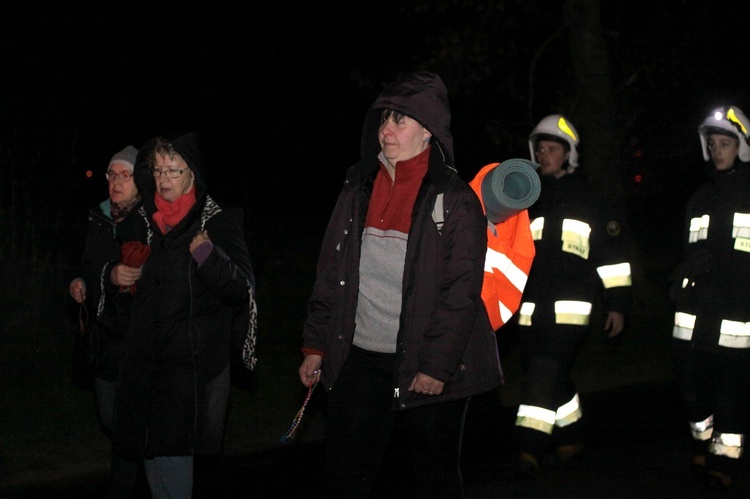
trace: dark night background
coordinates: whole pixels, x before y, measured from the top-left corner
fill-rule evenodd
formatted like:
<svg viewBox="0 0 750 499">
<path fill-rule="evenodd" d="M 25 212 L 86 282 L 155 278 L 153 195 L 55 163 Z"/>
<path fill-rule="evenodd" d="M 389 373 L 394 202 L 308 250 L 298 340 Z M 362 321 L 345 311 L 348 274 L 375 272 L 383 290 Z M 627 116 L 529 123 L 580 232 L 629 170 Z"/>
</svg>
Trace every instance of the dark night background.
<svg viewBox="0 0 750 499">
<path fill-rule="evenodd" d="M 676 0 L 653 1 L 419 0 L 412 2 L 254 2 L 248 3 L 188 2 L 5 2 L 0 8 L 0 339 L 2 377 L 0 431 L 12 432 L 29 416 L 17 393 L 45 393 L 48 378 L 60 372 L 49 365 L 67 362 L 69 321 L 66 273 L 82 251 L 86 210 L 106 196 L 105 166 L 112 154 L 128 144 L 138 146 L 155 135 L 192 130 L 201 133 L 209 160 L 209 189 L 216 197 L 244 207 L 248 242 L 267 308 L 274 335 L 290 338 L 288 356 L 294 357 L 320 239 L 346 170 L 358 158 L 361 123 L 368 106 L 385 84 L 402 72 L 427 68 L 444 78 L 451 98 L 457 167 L 467 182 L 485 164 L 528 155 L 527 135 L 543 115 L 567 114 L 582 136 L 582 167 L 626 209 L 634 236 L 634 269 L 646 294 L 661 291 L 677 250 L 682 206 L 701 178 L 704 166 L 696 126 L 715 107 L 732 103 L 749 113 L 748 83 L 747 2 Z M 0 478 L 17 456 L 30 443 L 0 433 Z M 38 416 L 32 423 L 53 428 L 55 418 Z M 295 400 L 284 408 L 285 422 L 295 409 Z M 50 391 L 68 390 L 64 378 Z M 271 313 L 285 316 L 289 320 L 273 322 Z"/>
</svg>

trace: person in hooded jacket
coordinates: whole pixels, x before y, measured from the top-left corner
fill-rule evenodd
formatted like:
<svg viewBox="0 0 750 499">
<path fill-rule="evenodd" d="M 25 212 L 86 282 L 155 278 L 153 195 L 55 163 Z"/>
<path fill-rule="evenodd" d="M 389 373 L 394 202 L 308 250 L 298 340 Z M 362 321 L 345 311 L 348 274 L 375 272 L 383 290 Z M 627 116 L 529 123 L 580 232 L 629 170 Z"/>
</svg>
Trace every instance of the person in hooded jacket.
<svg viewBox="0 0 750 499">
<path fill-rule="evenodd" d="M 470 396 L 497 388 L 503 383 L 496 340 L 481 298 L 488 225 L 475 192 L 456 174 L 447 90 L 439 76 L 426 71 L 407 74 L 386 87 L 368 110 L 363 127 L 360 161 L 349 168 L 322 242 L 316 277 L 303 330 L 303 361 L 298 371 L 302 383 L 309 387 L 321 381 L 327 392 L 325 462 L 320 488 L 321 497 L 367 497 L 383 464 L 386 449 L 398 424 L 405 439 L 395 444 L 410 455 L 416 497 L 463 497 L 463 485 L 459 463 L 464 422 Z"/>
<path fill-rule="evenodd" d="M 88 216 L 89 223 L 84 249 L 79 268 L 80 275 L 69 282 L 69 292 L 74 301 L 80 304 L 84 319 L 89 321 L 89 334 L 98 334 L 101 340 L 96 360 L 92 357 L 87 359 L 87 364 L 93 371 L 95 400 L 100 422 L 107 436 L 111 438 L 119 360 L 122 354 L 124 329 L 126 322 L 121 319 L 127 312 L 124 302 L 100 308 L 102 290 L 107 283 L 103 281 L 121 255 L 121 246 L 116 236 L 116 227 L 128 217 L 134 215 L 142 199 L 134 180 L 133 175 L 138 149 L 130 144 L 113 155 L 108 164 L 106 174 L 109 197 L 90 210 Z M 104 498 L 130 497 L 136 488 L 139 464 L 112 449 L 110 472 Z"/>
<path fill-rule="evenodd" d="M 704 159 L 710 167 L 708 178 L 693 194 L 686 207 L 683 235 L 684 259 L 674 272 L 671 294 L 675 304 L 672 350 L 674 371 L 693 439 L 691 474 L 704 485 L 722 490 L 728 488 L 737 477 L 747 437 L 750 412 L 750 291 L 746 279 L 750 272 L 750 146 L 748 142 L 750 122 L 737 106 L 725 106 L 712 111 L 698 127 Z"/>
<path fill-rule="evenodd" d="M 154 138 L 141 147 L 134 176 L 144 202 L 131 222 L 117 228 L 125 249 L 118 265 L 139 273 L 111 273 L 112 286 L 132 292 L 132 304 L 116 399 L 114 433 L 115 444 L 122 453 L 142 459 L 153 498 L 191 498 L 193 486 L 194 456 L 220 453 L 230 386 L 230 340 L 238 316 L 254 319 L 237 311 L 253 307 L 255 281 L 250 258 L 244 237 L 241 211 L 216 202 L 207 191 L 198 135 L 191 133 L 174 138 Z M 255 368 L 254 353 L 252 349 L 250 367 Z"/>
</svg>

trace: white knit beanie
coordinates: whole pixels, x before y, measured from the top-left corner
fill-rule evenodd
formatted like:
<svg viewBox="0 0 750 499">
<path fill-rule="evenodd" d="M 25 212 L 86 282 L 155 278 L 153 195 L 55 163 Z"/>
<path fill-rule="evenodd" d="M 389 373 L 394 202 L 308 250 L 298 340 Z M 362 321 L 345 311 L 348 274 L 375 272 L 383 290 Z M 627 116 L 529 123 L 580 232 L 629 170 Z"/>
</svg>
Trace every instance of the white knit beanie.
<svg viewBox="0 0 750 499">
<path fill-rule="evenodd" d="M 136 159 L 138 153 L 138 149 L 131 145 L 129 145 L 122 150 L 116 153 L 111 159 L 109 163 L 108 168 L 112 166 L 115 162 L 123 165 L 127 167 L 131 172 L 133 172 Z"/>
</svg>

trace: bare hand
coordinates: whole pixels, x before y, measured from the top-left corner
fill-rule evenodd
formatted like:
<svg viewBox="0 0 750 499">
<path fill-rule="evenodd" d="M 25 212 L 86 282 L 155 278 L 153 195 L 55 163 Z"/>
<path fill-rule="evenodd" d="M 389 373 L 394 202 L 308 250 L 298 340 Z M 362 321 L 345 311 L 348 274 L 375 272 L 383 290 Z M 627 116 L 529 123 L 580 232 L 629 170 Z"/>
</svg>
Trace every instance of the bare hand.
<svg viewBox="0 0 750 499">
<path fill-rule="evenodd" d="M 320 379 L 321 372 L 320 367 L 322 363 L 322 356 L 315 354 L 311 354 L 306 356 L 299 369 L 300 380 L 304 386 L 308 387 L 318 382 Z"/>
<path fill-rule="evenodd" d="M 70 282 L 69 287 L 69 291 L 72 298 L 78 303 L 84 303 L 86 296 L 86 286 L 84 281 L 80 278 L 75 278 Z"/>
<path fill-rule="evenodd" d="M 132 285 L 141 278 L 142 272 L 140 268 L 129 267 L 122 263 L 118 263 L 113 268 L 110 275 L 110 279 L 113 284 L 124 287 L 128 287 Z"/>
<path fill-rule="evenodd" d="M 210 241 L 207 231 L 199 231 L 193 238 L 189 247 L 189 250 L 192 255 L 197 247 L 206 242 Z"/>
<path fill-rule="evenodd" d="M 409 391 L 431 396 L 443 394 L 444 383 L 425 374 L 418 372 L 407 389 Z"/>
<path fill-rule="evenodd" d="M 604 327 L 604 331 L 608 331 L 608 337 L 611 338 L 615 337 L 623 331 L 624 327 L 624 316 L 621 312 L 611 311 L 608 314 Z"/>
</svg>

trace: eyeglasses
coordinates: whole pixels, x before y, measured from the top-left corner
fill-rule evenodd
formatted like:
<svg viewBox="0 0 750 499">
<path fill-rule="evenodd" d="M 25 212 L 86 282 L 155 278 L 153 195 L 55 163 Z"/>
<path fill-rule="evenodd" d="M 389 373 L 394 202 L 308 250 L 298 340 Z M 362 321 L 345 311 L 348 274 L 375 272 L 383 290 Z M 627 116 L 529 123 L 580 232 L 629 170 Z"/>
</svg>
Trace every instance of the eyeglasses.
<svg viewBox="0 0 750 499">
<path fill-rule="evenodd" d="M 119 180 L 122 182 L 126 182 L 132 179 L 133 175 L 129 170 L 125 170 L 119 173 L 117 173 L 109 169 L 105 174 L 108 181 L 112 181 Z"/>
<path fill-rule="evenodd" d="M 166 175 L 168 178 L 175 179 L 181 176 L 185 171 L 190 168 L 179 169 L 181 170 L 175 170 L 171 169 L 161 170 L 155 168 L 151 170 L 153 176 L 159 179 L 162 175 Z"/>
</svg>

